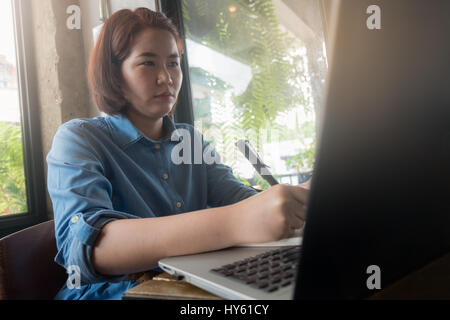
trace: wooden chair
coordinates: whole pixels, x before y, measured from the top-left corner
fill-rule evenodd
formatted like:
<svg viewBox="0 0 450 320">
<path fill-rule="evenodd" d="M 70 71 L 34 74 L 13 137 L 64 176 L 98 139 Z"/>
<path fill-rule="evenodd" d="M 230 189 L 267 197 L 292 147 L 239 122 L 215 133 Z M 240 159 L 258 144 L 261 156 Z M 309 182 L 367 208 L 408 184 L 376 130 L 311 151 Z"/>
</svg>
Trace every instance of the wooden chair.
<svg viewBox="0 0 450 320">
<path fill-rule="evenodd" d="M 43 300 L 52 299 L 63 285 L 67 279 L 66 270 L 53 261 L 57 251 L 54 230 L 54 221 L 51 220 L 20 231 L 0 239 L 0 300 Z"/>
</svg>

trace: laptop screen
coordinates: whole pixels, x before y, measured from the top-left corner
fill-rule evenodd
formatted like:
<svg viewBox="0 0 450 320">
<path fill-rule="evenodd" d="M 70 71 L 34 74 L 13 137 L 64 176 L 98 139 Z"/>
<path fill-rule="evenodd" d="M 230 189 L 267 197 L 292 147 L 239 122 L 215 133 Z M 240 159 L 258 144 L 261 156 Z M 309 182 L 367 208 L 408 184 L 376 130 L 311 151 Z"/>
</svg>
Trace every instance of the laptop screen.
<svg viewBox="0 0 450 320">
<path fill-rule="evenodd" d="M 339 2 L 330 31 L 333 36 L 322 128 L 311 192 L 295 298 L 363 298 L 371 295 L 450 250 L 450 127 L 450 43 L 447 38 L 450 31 L 450 1 L 399 0 L 391 1 L 344 0 Z M 376 273 L 378 279 L 370 278 Z"/>
</svg>

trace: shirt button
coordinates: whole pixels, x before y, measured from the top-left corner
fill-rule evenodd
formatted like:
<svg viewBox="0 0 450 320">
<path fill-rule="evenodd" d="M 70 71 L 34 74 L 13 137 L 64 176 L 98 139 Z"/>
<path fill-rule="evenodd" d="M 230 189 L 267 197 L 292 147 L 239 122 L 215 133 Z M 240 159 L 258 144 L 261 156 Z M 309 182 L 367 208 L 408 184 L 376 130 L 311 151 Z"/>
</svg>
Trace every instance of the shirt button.
<svg viewBox="0 0 450 320">
<path fill-rule="evenodd" d="M 169 176 L 167 175 L 169 174 L 164 173 L 162 176 L 163 179 L 166 180 L 167 180 Z"/>
<path fill-rule="evenodd" d="M 157 144 L 154 146 L 156 150 L 160 150 L 161 149 L 161 145 Z"/>
<path fill-rule="evenodd" d="M 176 206 L 178 207 L 176 208 L 181 208 L 182 205 L 181 202 L 177 202 Z"/>
<path fill-rule="evenodd" d="M 71 222 L 75 224 L 76 223 L 79 221 L 79 217 L 78 216 L 74 216 L 71 220 Z"/>
</svg>

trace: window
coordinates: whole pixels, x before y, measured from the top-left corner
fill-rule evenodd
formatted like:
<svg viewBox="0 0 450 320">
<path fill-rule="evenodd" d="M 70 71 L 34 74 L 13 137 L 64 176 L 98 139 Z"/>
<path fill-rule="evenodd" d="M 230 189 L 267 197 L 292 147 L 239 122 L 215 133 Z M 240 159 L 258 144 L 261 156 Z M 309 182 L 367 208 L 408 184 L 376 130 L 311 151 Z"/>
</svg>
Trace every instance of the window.
<svg viewBox="0 0 450 320">
<path fill-rule="evenodd" d="M 190 120 L 189 113 L 194 124 L 214 146 L 221 155 L 222 162 L 232 167 L 234 172 L 244 183 L 264 189 L 269 186 L 235 148 L 235 141 L 246 138 L 270 167 L 273 174 L 281 183 L 290 184 L 302 183 L 310 177 L 313 169 L 316 141 L 316 115 L 322 102 L 322 94 L 327 68 L 324 38 L 319 0 L 181 0 L 171 5 L 161 2 L 161 9 L 180 25 L 180 30 L 184 33 L 186 54 L 184 61 L 185 82 L 180 115 L 182 121 Z"/>
<path fill-rule="evenodd" d="M 27 63 L 30 59 L 30 47 L 25 47 L 26 39 L 26 27 L 23 23 L 25 14 L 22 10 L 22 1 L 0 1 L 0 26 L 2 30 L 0 34 L 0 99 L 1 103 L 0 120 L 0 237 L 44 220 L 46 215 L 44 198 L 45 199 L 42 168 L 42 156 L 39 137 L 39 119 L 37 111 L 32 112 L 32 104 L 36 104 L 32 97 L 31 74 L 27 67 Z"/>
<path fill-rule="evenodd" d="M 0 116 L 0 215 L 1 216 L 27 212 L 27 207 L 22 145 L 21 114 L 19 104 L 19 100 L 17 74 L 16 53 L 14 39 L 14 35 L 12 9 L 10 1 L 2 1 L 0 4 L 0 27 L 3 31 L 0 35 L 0 43 L 2 44 L 0 48 L 0 101 L 2 101 Z"/>
</svg>

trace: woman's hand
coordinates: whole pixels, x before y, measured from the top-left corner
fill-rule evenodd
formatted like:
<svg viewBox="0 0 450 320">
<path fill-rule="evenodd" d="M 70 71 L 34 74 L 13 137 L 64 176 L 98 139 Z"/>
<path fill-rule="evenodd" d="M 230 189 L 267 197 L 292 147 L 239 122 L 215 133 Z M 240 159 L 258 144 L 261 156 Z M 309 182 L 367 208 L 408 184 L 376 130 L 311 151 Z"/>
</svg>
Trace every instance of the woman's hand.
<svg viewBox="0 0 450 320">
<path fill-rule="evenodd" d="M 308 186 L 301 186 L 275 185 L 269 189 L 232 206 L 233 212 L 235 236 L 238 243 L 265 242 L 274 241 L 293 236 L 296 229 L 301 228 L 305 222 L 307 201 L 309 193 Z"/>
<path fill-rule="evenodd" d="M 309 179 L 309 180 L 299 185 L 299 186 L 304 188 L 310 190 L 311 185 L 312 181 L 312 178 Z"/>
</svg>

